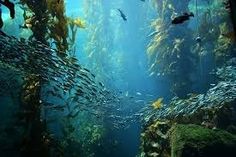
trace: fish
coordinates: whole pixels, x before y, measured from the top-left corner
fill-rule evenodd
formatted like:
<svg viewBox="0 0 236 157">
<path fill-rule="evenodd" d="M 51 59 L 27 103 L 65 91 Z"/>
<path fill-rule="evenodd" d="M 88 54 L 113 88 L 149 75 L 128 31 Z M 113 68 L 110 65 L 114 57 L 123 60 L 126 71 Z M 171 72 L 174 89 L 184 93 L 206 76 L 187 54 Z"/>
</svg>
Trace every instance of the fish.
<svg viewBox="0 0 236 157">
<path fill-rule="evenodd" d="M 99 85 L 102 87 L 104 87 L 104 84 L 101 82 L 99 82 Z"/>
<path fill-rule="evenodd" d="M 58 105 L 56 106 L 51 106 L 50 108 L 54 110 L 60 111 L 64 111 L 65 110 L 65 106 L 62 106 Z"/>
<path fill-rule="evenodd" d="M 127 21 L 127 17 L 123 12 L 121 9 L 116 9 L 119 11 L 120 15 L 124 21 Z"/>
<path fill-rule="evenodd" d="M 136 95 L 143 95 L 139 92 L 136 92 Z"/>
<path fill-rule="evenodd" d="M 163 98 L 159 98 L 154 102 L 153 102 L 151 106 L 154 108 L 152 109 L 160 109 L 162 107 L 163 103 L 162 104 Z"/>
<path fill-rule="evenodd" d="M 126 90 L 125 96 L 128 97 L 129 96 L 129 92 L 127 91 Z"/>
<path fill-rule="evenodd" d="M 7 37 L 7 35 L 2 30 L 0 30 L 0 35 Z M 0 28 L 2 28 L 0 27 Z M 1 23 L 1 22 L 0 22 Z M 1 24 L 0 25 L 1 25 Z"/>
<path fill-rule="evenodd" d="M 95 79 L 95 75 L 88 69 L 78 64 L 76 58 L 70 60 L 70 57 L 64 58 L 60 57 L 60 52 L 51 48 L 47 45 L 38 41 L 19 40 L 13 37 L 6 35 L 6 37 L 0 34 L 0 44 L 5 45 L 2 49 L 1 53 L 0 62 L 4 62 L 5 64 L 10 65 L 27 74 L 31 74 L 34 73 L 34 75 L 42 77 L 42 81 L 43 85 L 47 86 L 42 92 L 46 99 L 51 100 L 55 98 L 61 99 L 64 104 L 65 102 L 65 109 L 68 109 L 70 119 L 71 118 L 76 118 L 77 114 L 81 113 L 81 109 L 89 113 L 90 114 L 94 113 L 97 115 L 102 113 L 94 111 L 109 111 L 106 116 L 113 115 L 117 116 L 117 111 L 121 112 L 120 105 L 120 100 L 115 92 L 108 90 L 102 82 Z M 48 102 L 44 99 L 42 104 L 46 108 L 50 109 L 54 111 L 65 111 L 62 105 L 59 105 L 54 102 Z M 28 93 L 24 97 L 29 96 L 27 95 L 33 91 L 26 87 Z M 39 86 L 36 82 L 31 85 L 35 86 Z M 123 99 L 128 98 L 121 93 Z M 31 60 L 35 61 L 32 64 Z M 105 117 L 103 116 L 98 116 L 99 117 Z M 127 96 L 129 96 L 127 91 Z"/>
<path fill-rule="evenodd" d="M 135 103 L 146 102 L 143 100 L 136 100 Z"/>
<path fill-rule="evenodd" d="M 89 69 L 85 68 L 82 69 L 84 70 L 88 73 L 92 73 L 91 72 Z"/>
<path fill-rule="evenodd" d="M 194 17 L 194 15 L 191 11 L 190 13 L 183 13 L 183 15 L 175 17 L 171 22 L 171 23 L 176 25 L 177 24 L 181 24 L 190 19 L 190 17 Z"/>
<path fill-rule="evenodd" d="M 94 79 L 95 77 L 95 76 L 92 72 L 91 75 Z"/>
<path fill-rule="evenodd" d="M 201 43 L 202 42 L 202 38 L 199 36 L 198 35 L 195 39 L 195 40 L 197 43 Z"/>
<path fill-rule="evenodd" d="M 160 32 L 160 31 L 157 30 L 152 32 L 146 37 L 150 37 L 154 36 Z"/>
<path fill-rule="evenodd" d="M 151 72 L 149 75 L 149 77 L 153 76 L 155 73 L 156 72 Z"/>
</svg>

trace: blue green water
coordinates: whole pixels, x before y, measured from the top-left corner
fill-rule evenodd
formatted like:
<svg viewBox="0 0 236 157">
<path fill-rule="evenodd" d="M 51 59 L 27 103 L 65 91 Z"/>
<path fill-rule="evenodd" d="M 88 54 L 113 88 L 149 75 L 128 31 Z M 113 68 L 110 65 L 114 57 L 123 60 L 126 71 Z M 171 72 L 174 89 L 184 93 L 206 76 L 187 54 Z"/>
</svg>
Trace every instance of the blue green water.
<svg viewBox="0 0 236 157">
<path fill-rule="evenodd" d="M 102 90 L 107 90 L 116 96 L 110 103 L 107 99 L 100 99 L 90 104 L 88 103 L 84 106 L 90 106 L 83 110 L 73 119 L 68 118 L 63 119 L 68 111 L 59 112 L 50 110 L 43 108 L 40 112 L 42 120 L 48 120 L 52 117 L 54 118 L 53 122 L 47 125 L 49 131 L 57 138 L 62 141 L 66 150 L 65 156 L 71 156 L 70 151 L 81 152 L 82 157 L 134 157 L 139 153 L 141 142 L 140 138 L 144 126 L 143 119 L 153 112 L 159 112 L 149 107 L 160 98 L 163 98 L 161 105 L 169 103 L 175 95 L 185 99 L 188 94 L 205 93 L 217 80 L 211 73 L 229 57 L 234 46 L 228 46 L 232 42 L 229 40 L 224 40 L 224 34 L 233 31 L 229 15 L 224 9 L 223 3 L 219 4 L 217 0 L 200 0 L 180 3 L 178 0 L 171 1 L 165 0 L 121 0 L 117 1 L 107 0 L 65 0 L 65 16 L 75 19 L 81 19 L 85 24 L 85 28 L 78 28 L 74 45 L 74 51 L 67 52 L 78 60 L 78 64 L 89 70 L 89 78 L 91 73 L 96 77 L 96 81 L 102 82 Z M 18 26 L 25 22 L 22 16 L 23 12 L 19 5 L 16 5 L 16 19 L 10 19 L 8 9 L 2 5 L 2 16 L 4 23 L 2 30 L 7 34 L 21 38 L 29 39 L 32 34 L 29 28 L 23 30 Z M 189 19 L 186 23 L 178 25 L 171 25 L 171 20 L 175 17 L 185 12 L 194 12 L 194 17 Z M 0 96 L 0 100 L 6 104 L 18 104 L 16 101 L 4 96 Z M 46 99 L 59 104 L 65 102 L 49 96 L 43 96 L 42 100 Z M 148 107 L 148 112 L 138 117 L 133 116 Z M 123 121 L 110 120 L 110 116 L 119 116 Z M 128 21 L 125 21 L 122 17 L 117 9 L 121 9 Z M 1 110 L 12 110 L 12 106 L 7 107 L 2 105 Z M 220 51 L 225 52 L 230 52 L 226 55 L 216 54 Z M 94 109 L 92 105 L 104 105 L 105 109 L 102 106 Z M 67 99 L 69 94 L 64 92 L 63 98 Z M 105 108 L 111 104 L 115 107 L 113 109 Z M 89 112 L 94 110 L 96 113 L 95 117 Z M 0 114 L 2 119 L 10 115 Z M 68 75 L 62 75 L 57 78 L 66 78 Z M 73 125 L 72 131 L 68 131 L 70 128 L 69 124 Z M 65 107 L 69 108 L 74 106 L 73 103 Z M 123 127 L 115 127 L 120 122 Z M 200 42 L 196 41 L 197 37 L 201 38 Z M 49 44 L 53 44 L 53 40 L 49 40 Z M 68 139 L 63 138 L 68 134 Z M 93 99 L 92 95 L 87 99 Z M 225 43 L 225 47 L 220 47 Z M 88 91 L 87 86 L 84 90 Z M 70 31 L 68 36 L 72 35 Z M 78 102 L 82 104 L 85 102 Z"/>
</svg>

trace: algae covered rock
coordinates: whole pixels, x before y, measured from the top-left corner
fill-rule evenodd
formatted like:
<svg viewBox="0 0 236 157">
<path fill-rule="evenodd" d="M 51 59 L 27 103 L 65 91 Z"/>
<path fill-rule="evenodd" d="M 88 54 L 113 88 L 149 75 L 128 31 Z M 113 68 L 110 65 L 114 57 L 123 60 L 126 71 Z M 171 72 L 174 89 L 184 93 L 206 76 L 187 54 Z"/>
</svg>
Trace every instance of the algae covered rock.
<svg viewBox="0 0 236 157">
<path fill-rule="evenodd" d="M 236 135 L 223 130 L 215 129 L 209 129 L 199 125 L 191 124 L 172 124 L 171 128 L 171 123 L 167 121 L 163 122 L 158 121 L 150 126 L 146 130 L 142 135 L 142 151 L 139 157 L 225 157 L 223 156 L 230 157 L 234 157 L 236 153 Z"/>
<path fill-rule="evenodd" d="M 160 157 L 158 156 L 165 157 L 169 157 L 168 155 L 170 151 L 170 146 L 168 138 L 168 131 L 170 130 L 171 126 L 170 122 L 168 121 L 157 121 L 151 125 L 146 129 L 144 133 L 141 134 L 142 142 L 142 152 L 141 157 Z"/>
<path fill-rule="evenodd" d="M 177 125 L 172 127 L 170 131 L 171 156 L 172 157 L 221 157 L 225 156 L 227 157 L 231 157 L 235 156 L 236 152 L 236 136 L 227 132 L 228 131 L 218 130 L 214 130 L 191 124 L 187 125 L 183 125 L 179 124 Z"/>
<path fill-rule="evenodd" d="M 228 66 L 217 69 L 217 75 L 219 78 L 219 82 L 218 82 L 204 94 L 191 94 L 188 99 L 173 98 L 170 103 L 151 115 L 147 122 L 141 137 L 141 156 L 146 157 L 206 157 L 228 157 L 235 156 L 236 152 L 236 101 L 236 70 L 234 66 Z"/>
</svg>

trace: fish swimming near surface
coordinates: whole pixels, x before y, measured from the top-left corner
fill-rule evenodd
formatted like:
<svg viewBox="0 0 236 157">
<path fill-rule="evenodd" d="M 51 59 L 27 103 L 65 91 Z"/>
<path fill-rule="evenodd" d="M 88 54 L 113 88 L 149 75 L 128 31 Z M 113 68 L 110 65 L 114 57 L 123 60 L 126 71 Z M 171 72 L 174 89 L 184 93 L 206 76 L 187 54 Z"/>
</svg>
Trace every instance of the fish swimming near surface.
<svg viewBox="0 0 236 157">
<path fill-rule="evenodd" d="M 117 9 L 120 13 L 120 15 L 124 21 L 127 21 L 127 17 L 123 12 L 121 9 Z"/>
<path fill-rule="evenodd" d="M 174 24 L 181 24 L 190 19 L 190 17 L 194 17 L 194 15 L 191 11 L 190 13 L 185 13 L 182 15 L 174 18 L 171 23 Z"/>
</svg>

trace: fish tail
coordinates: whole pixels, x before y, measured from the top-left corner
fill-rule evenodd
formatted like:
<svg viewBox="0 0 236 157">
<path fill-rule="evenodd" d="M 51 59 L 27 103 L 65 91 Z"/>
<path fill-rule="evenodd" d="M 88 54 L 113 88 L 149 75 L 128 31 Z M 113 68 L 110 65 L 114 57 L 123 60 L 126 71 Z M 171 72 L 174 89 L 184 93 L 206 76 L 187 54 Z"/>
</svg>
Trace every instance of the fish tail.
<svg viewBox="0 0 236 157">
<path fill-rule="evenodd" d="M 194 13 L 192 12 L 190 12 L 189 16 L 190 16 L 194 17 Z"/>
</svg>

